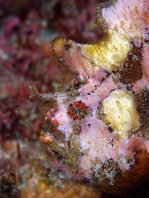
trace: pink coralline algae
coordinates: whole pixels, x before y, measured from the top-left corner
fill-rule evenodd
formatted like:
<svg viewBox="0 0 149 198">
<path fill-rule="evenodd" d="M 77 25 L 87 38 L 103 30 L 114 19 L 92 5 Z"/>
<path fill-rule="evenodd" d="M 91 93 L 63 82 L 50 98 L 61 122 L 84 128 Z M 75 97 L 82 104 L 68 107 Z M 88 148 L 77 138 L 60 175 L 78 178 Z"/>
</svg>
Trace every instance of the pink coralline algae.
<svg viewBox="0 0 149 198">
<path fill-rule="evenodd" d="M 74 41 L 58 38 L 53 41 L 53 50 L 57 59 L 60 63 L 74 72 L 74 79 L 70 84 L 66 85 L 64 89 L 53 94 L 44 94 L 43 97 L 50 101 L 50 106 L 45 119 L 45 125 L 40 135 L 40 139 L 48 155 L 52 161 L 51 165 L 59 175 L 63 174 L 63 179 L 70 179 L 78 181 L 87 181 L 100 186 L 105 191 L 119 194 L 129 190 L 136 185 L 139 180 L 145 178 L 149 173 L 147 153 L 149 152 L 149 118 L 149 98 L 148 53 L 148 30 L 149 24 L 147 11 L 149 7 L 149 2 L 146 0 L 134 0 L 130 1 L 126 0 L 119 0 L 112 3 L 99 5 L 97 21 L 102 25 L 104 34 L 97 43 L 91 44 L 79 44 Z M 47 118 L 56 120 L 57 123 L 53 128 Z"/>
<path fill-rule="evenodd" d="M 57 31 L 57 32 L 61 34 L 67 38 L 72 39 L 76 41 L 83 42 L 91 42 L 97 41 L 97 39 L 102 33 L 101 29 L 96 26 L 94 22 L 96 18 L 96 5 L 102 0 L 91 0 L 93 1 L 87 0 L 74 0 L 76 1 L 65 0 L 61 1 L 57 0 L 50 2 L 51 6 L 50 13 L 49 12 L 49 7 L 47 7 L 47 17 L 50 18 L 51 24 Z M 57 18 L 56 19 L 56 20 L 53 19 Z M 64 18 L 63 19 L 63 20 L 60 19 Z"/>
<path fill-rule="evenodd" d="M 30 12 L 24 21 L 16 16 L 11 16 L 7 17 L 2 20 L 3 24 L 2 28 L 0 32 L 0 47 L 1 45 L 0 54 L 0 85 L 0 121 L 1 139 L 2 141 L 9 138 L 18 138 L 19 136 L 22 138 L 28 138 L 35 134 L 39 127 L 43 123 L 43 119 L 41 117 L 39 105 L 36 102 L 32 103 L 29 99 L 29 85 L 39 87 L 39 90 L 52 90 L 53 86 L 51 82 L 55 77 L 59 70 L 58 63 L 57 65 L 56 61 L 49 51 L 51 44 L 49 41 L 45 42 L 40 37 L 41 32 L 45 30 L 36 12 Z M 32 111 L 29 110 L 32 106 Z M 57 81 L 59 80 L 57 77 Z"/>
</svg>

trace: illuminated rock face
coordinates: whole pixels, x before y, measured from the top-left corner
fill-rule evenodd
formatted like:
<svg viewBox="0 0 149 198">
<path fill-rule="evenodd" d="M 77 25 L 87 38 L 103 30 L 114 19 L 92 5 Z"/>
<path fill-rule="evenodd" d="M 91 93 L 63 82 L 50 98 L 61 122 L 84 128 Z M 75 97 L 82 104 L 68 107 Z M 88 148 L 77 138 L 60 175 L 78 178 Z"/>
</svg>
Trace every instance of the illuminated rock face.
<svg viewBox="0 0 149 198">
<path fill-rule="evenodd" d="M 53 50 L 59 62 L 68 67 L 78 75 L 72 81 L 63 92 L 54 93 L 53 97 L 49 96 L 49 100 L 53 100 L 45 119 L 45 125 L 41 134 L 40 139 L 51 161 L 51 165 L 59 175 L 65 179 L 82 180 L 86 180 L 102 186 L 104 189 L 109 191 L 109 185 L 111 190 L 116 193 L 120 193 L 124 186 L 126 191 L 141 178 L 148 174 L 149 171 L 144 162 L 147 158 L 146 155 L 149 151 L 149 124 L 148 120 L 149 112 L 149 101 L 146 97 L 149 95 L 148 60 L 148 45 L 146 42 L 147 37 L 145 33 L 148 22 L 145 17 L 145 11 L 143 9 L 144 2 L 147 6 L 147 1 L 137 1 L 133 0 L 133 6 L 123 12 L 120 8 L 130 7 L 130 1 L 124 0 L 118 0 L 115 4 L 110 7 L 101 9 L 103 19 L 109 27 L 106 27 L 105 34 L 97 44 L 89 45 L 83 45 L 60 38 L 56 39 L 53 43 Z M 141 43 L 141 47 L 136 46 L 136 39 Z M 143 20 L 144 25 L 140 27 L 140 20 Z M 136 177 L 131 178 L 131 173 L 135 174 Z M 136 36 L 136 27 L 142 28 L 138 30 Z M 128 184 L 129 177 L 133 180 Z M 138 164 L 134 161 L 137 157 Z M 134 24 L 131 29 L 130 24 Z M 125 26 L 121 25 L 126 22 Z M 111 18 L 108 17 L 112 13 Z M 140 171 L 137 172 L 139 166 Z"/>
</svg>

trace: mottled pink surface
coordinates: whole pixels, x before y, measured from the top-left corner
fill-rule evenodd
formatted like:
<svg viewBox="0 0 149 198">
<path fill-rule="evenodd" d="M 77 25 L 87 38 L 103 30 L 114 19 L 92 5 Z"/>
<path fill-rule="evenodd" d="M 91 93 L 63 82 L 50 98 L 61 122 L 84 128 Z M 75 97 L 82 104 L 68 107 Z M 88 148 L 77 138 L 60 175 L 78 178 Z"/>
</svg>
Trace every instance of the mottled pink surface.
<svg viewBox="0 0 149 198">
<path fill-rule="evenodd" d="M 97 108 L 100 102 L 107 96 L 108 96 L 111 91 L 117 89 L 117 85 L 114 82 L 111 76 L 109 77 L 104 79 L 102 83 L 99 79 L 97 81 L 95 78 L 91 78 L 89 79 L 87 84 L 85 84 L 80 90 L 79 88 L 79 93 L 80 93 L 78 97 L 76 97 L 76 100 L 81 100 L 83 102 L 92 109 L 92 114 L 95 115 Z M 87 94 L 90 93 L 90 95 Z"/>
<path fill-rule="evenodd" d="M 142 64 L 143 72 L 147 79 L 149 80 L 149 59 L 148 61 L 149 57 L 149 45 L 146 45 L 143 50 L 143 59 Z"/>
<path fill-rule="evenodd" d="M 109 31 L 114 31 L 115 27 L 121 33 L 125 33 L 130 42 L 134 42 L 136 47 L 143 45 L 142 46 L 142 57 L 141 66 L 143 73 L 142 78 L 134 83 L 126 84 L 121 82 L 119 75 L 117 72 L 109 73 L 98 67 L 92 65 L 81 53 L 80 48 L 82 44 L 78 44 L 72 41 L 63 40 L 64 44 L 56 49 L 54 49 L 56 54 L 60 59 L 61 63 L 77 74 L 79 79 L 80 87 L 76 90 L 71 84 L 69 91 L 65 91 L 62 93 L 57 93 L 54 95 L 57 103 L 57 111 L 54 117 L 59 123 L 57 129 L 65 136 L 66 144 L 69 143 L 69 147 L 64 147 L 67 153 L 73 144 L 71 137 L 77 138 L 79 144 L 74 149 L 79 150 L 79 159 L 76 163 L 75 159 L 76 155 L 74 155 L 74 161 L 79 167 L 76 174 L 72 172 L 72 178 L 93 179 L 95 174 L 102 170 L 102 164 L 106 163 L 111 160 L 118 165 L 118 167 L 122 172 L 130 169 L 132 165 L 135 165 L 135 156 L 138 151 L 149 151 L 149 141 L 144 137 L 139 135 L 139 129 L 132 131 L 124 137 L 116 136 L 114 129 L 104 121 L 99 112 L 100 112 L 101 104 L 105 98 L 109 96 L 112 91 L 120 89 L 125 90 L 129 90 L 133 96 L 135 101 L 136 94 L 149 89 L 149 72 L 148 57 L 149 49 L 146 42 L 147 36 L 148 21 L 146 17 L 147 13 L 146 12 L 148 8 L 148 1 L 144 0 L 131 0 L 133 1 L 125 0 L 118 0 L 116 3 L 109 7 L 103 8 L 101 12 L 109 27 Z M 78 102 L 81 101 L 89 110 L 81 119 L 76 121 L 73 117 L 69 115 L 68 110 L 74 102 Z M 115 176 L 112 171 L 107 173 L 105 168 L 103 171 L 112 184 Z M 132 49 L 132 62 L 135 58 L 139 61 L 140 57 L 134 54 Z M 78 130 L 74 129 L 76 127 L 75 123 L 80 127 Z M 131 67 L 131 63 L 128 63 L 127 67 Z M 100 175 L 98 179 L 100 180 Z"/>
<path fill-rule="evenodd" d="M 58 120 L 59 124 L 58 129 L 62 131 L 65 134 L 66 138 L 66 140 L 72 131 L 72 120 L 69 116 L 67 110 L 68 112 L 67 108 L 68 102 L 66 97 L 65 99 L 65 95 L 61 95 L 63 96 L 59 96 L 57 99 L 58 105 L 58 112 L 55 114 L 54 118 Z"/>
<path fill-rule="evenodd" d="M 143 58 L 142 62 L 141 62 L 143 74 L 142 79 L 138 80 L 137 82 L 133 83 L 133 91 L 136 91 L 134 92 L 139 93 L 141 90 L 146 88 L 149 89 L 149 59 L 148 61 L 149 57 L 149 48 L 148 44 L 146 44 L 142 52 Z"/>
<path fill-rule="evenodd" d="M 115 27 L 116 28 L 121 32 L 125 32 L 127 37 L 131 38 L 132 42 L 133 40 L 138 47 L 140 44 L 140 39 L 145 39 L 149 38 L 149 34 L 148 36 L 149 30 L 149 16 L 148 12 L 149 8 L 149 1 L 147 0 L 118 0 L 117 3 L 116 3 L 112 6 L 111 7 L 102 9 L 102 14 L 104 18 L 107 22 L 110 28 L 110 31 L 113 31 Z"/>
</svg>

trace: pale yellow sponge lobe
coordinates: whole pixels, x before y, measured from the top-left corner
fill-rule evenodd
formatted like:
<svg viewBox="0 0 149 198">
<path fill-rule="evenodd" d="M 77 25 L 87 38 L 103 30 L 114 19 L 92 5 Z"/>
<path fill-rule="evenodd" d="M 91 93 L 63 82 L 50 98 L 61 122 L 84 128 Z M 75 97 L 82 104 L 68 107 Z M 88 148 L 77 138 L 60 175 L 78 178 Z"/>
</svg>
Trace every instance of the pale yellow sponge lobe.
<svg viewBox="0 0 149 198">
<path fill-rule="evenodd" d="M 126 59 L 129 52 L 131 48 L 130 40 L 126 37 L 126 35 L 119 33 L 116 29 L 115 31 L 105 34 L 99 41 L 99 42 L 92 45 L 82 45 L 81 47 L 81 51 L 83 55 L 91 61 L 94 65 L 100 67 L 98 68 L 104 69 L 110 72 L 114 70 L 118 70 L 123 64 Z"/>
<path fill-rule="evenodd" d="M 125 138 L 131 135 L 133 131 L 139 129 L 140 125 L 139 116 L 138 112 L 136 108 L 135 100 L 133 95 L 132 92 L 125 90 L 119 89 L 110 93 L 110 94 L 102 103 L 100 112 L 103 120 L 109 125 L 113 128 L 115 134 L 119 136 L 121 138 Z"/>
</svg>

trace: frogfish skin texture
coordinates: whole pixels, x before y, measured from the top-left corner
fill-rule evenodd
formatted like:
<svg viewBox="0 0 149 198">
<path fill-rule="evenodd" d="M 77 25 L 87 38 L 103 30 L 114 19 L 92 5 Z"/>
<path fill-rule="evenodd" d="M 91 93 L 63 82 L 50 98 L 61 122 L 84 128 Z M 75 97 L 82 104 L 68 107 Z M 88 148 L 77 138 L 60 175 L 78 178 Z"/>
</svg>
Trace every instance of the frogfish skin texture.
<svg viewBox="0 0 149 198">
<path fill-rule="evenodd" d="M 135 187 L 139 181 L 144 179 L 149 176 L 149 160 L 148 156 L 149 150 L 149 47 L 148 43 L 149 33 L 149 0 L 117 0 L 110 4 L 101 7 L 99 5 L 97 21 L 103 28 L 104 33 L 97 43 L 91 44 L 81 44 L 59 37 L 53 41 L 53 51 L 60 64 L 74 72 L 74 78 L 69 85 L 65 85 L 65 89 L 54 94 L 48 94 L 43 96 L 51 102 L 45 118 L 45 123 L 40 134 L 40 140 L 48 156 L 51 160 L 51 166 L 59 176 L 66 180 L 71 180 L 79 182 L 86 182 L 94 184 L 109 193 L 122 194 Z"/>
</svg>

